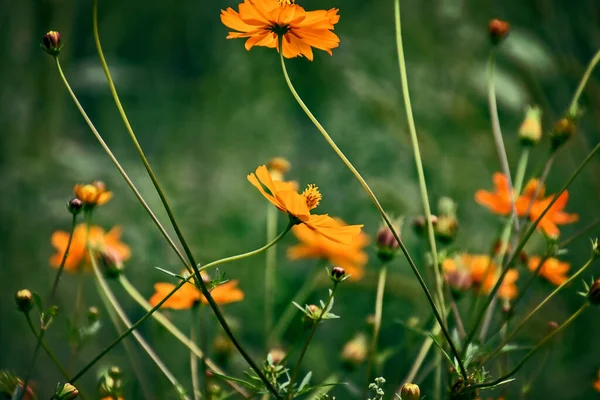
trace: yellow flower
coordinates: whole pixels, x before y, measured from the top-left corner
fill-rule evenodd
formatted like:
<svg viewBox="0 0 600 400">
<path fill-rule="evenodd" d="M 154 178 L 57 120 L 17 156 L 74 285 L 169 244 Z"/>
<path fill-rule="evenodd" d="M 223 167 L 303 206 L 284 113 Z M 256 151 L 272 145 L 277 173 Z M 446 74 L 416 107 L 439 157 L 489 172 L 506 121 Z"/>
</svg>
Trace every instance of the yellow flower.
<svg viewBox="0 0 600 400">
<path fill-rule="evenodd" d="M 86 224 L 79 224 L 75 228 L 71 245 L 64 266 L 65 271 L 70 272 L 74 272 L 89 262 L 86 247 L 86 238 L 89 238 L 91 248 L 107 256 L 116 261 L 121 262 L 128 260 L 131 254 L 130 248 L 120 241 L 122 231 L 121 227 L 115 226 L 109 232 L 105 232 L 100 226 L 90 226 L 89 233 Z M 59 267 L 66 250 L 70 233 L 63 231 L 55 231 L 51 237 L 51 242 L 56 251 L 50 258 L 49 262 L 52 267 L 57 268 Z"/>
<path fill-rule="evenodd" d="M 302 223 L 310 229 L 320 234 L 333 241 L 344 244 L 351 244 L 356 236 L 360 234 L 362 225 L 343 225 L 327 215 L 319 215 L 311 214 L 310 211 L 318 206 L 322 197 L 321 193 L 315 185 L 309 185 L 302 194 L 298 193 L 295 185 L 290 182 L 284 182 L 273 179 L 265 165 L 258 167 L 256 171 L 247 177 L 251 184 L 255 186 L 267 200 L 268 200 L 280 210 L 288 214 L 295 219 L 297 223 Z"/>
<path fill-rule="evenodd" d="M 169 308 L 177 310 L 188 309 L 200 302 L 204 304 L 208 304 L 208 300 L 203 295 L 199 289 L 191 282 L 186 283 L 161 306 L 161 308 Z M 235 280 L 230 280 L 218 286 L 211 291 L 211 295 L 217 304 L 226 304 L 234 302 L 238 302 L 244 299 L 244 294 L 242 290 L 237 287 L 239 281 Z M 154 285 L 155 292 L 152 296 L 149 301 L 152 306 L 156 306 L 177 286 L 171 283 L 159 282 Z M 208 275 L 202 274 L 204 281 L 208 280 Z"/>
<path fill-rule="evenodd" d="M 244 46 L 248 50 L 255 46 L 260 46 L 279 49 L 279 37 L 283 38 L 281 46 L 284 57 L 289 58 L 304 56 L 312 61 L 313 57 L 312 47 L 325 51 L 332 55 L 331 49 L 339 46 L 339 37 L 331 31 L 339 20 L 338 9 L 333 8 L 329 10 L 306 11 L 292 0 L 246 0 L 238 6 L 239 13 L 230 8 L 221 11 L 221 20 L 223 24 L 235 31 L 228 34 L 227 39 L 242 38 L 248 38 Z"/>
<path fill-rule="evenodd" d="M 102 205 L 108 202 L 112 197 L 112 192 L 106 191 L 106 187 L 104 183 L 100 181 L 96 181 L 91 184 L 79 184 L 75 185 L 74 190 L 75 196 L 83 202 L 84 204 L 93 206 L 98 205 Z"/>
<path fill-rule="evenodd" d="M 351 275 L 350 279 L 357 280 L 361 278 L 364 274 L 364 267 L 368 259 L 367 255 L 363 249 L 368 243 L 368 237 L 362 232 L 355 236 L 350 244 L 343 244 L 327 238 L 303 224 L 294 226 L 292 230 L 301 243 L 293 246 L 288 249 L 287 254 L 291 260 L 306 259 L 326 259 L 330 264 L 344 268 L 347 274 Z M 342 226 L 347 226 L 342 220 L 337 221 Z"/>
<path fill-rule="evenodd" d="M 538 274 L 556 286 L 563 284 L 568 278 L 567 274 L 570 269 L 570 264 L 566 262 L 563 262 L 555 258 L 548 258 L 543 264 Z M 529 258 L 528 266 L 529 270 L 533 272 L 538 268 L 541 258 L 536 256 Z"/>
</svg>

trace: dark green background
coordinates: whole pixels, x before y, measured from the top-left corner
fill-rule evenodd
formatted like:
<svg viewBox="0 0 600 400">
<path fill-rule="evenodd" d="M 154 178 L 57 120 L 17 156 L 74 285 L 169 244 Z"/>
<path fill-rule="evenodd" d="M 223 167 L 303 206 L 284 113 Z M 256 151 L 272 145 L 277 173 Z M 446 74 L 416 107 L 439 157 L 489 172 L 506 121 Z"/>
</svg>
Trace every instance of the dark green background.
<svg viewBox="0 0 600 400">
<path fill-rule="evenodd" d="M 375 234 L 380 218 L 364 192 L 295 103 L 284 82 L 275 50 L 260 48 L 245 52 L 242 40 L 226 41 L 227 28 L 220 23 L 219 10 L 235 3 L 190 1 L 170 2 L 149 0 L 142 2 L 100 2 L 100 27 L 104 50 L 132 124 L 168 196 L 197 258 L 205 262 L 263 245 L 266 202 L 246 180 L 246 175 L 273 156 L 286 156 L 294 165 L 289 178 L 319 185 L 325 197 L 319 210 L 365 225 L 365 232 Z M 35 342 L 12 302 L 16 290 L 26 287 L 46 295 L 55 274 L 46 261 L 53 251 L 48 240 L 53 230 L 68 230 L 70 218 L 63 206 L 75 183 L 103 179 L 114 193 L 114 199 L 96 213 L 96 222 L 107 228 L 117 223 L 125 228 L 124 240 L 134 249 L 126 274 L 146 297 L 151 295 L 153 282 L 166 279 L 154 266 L 179 271 L 180 265 L 85 125 L 62 84 L 51 58 L 38 47 L 46 30 L 60 30 L 65 46 L 60 58 L 68 78 L 94 122 L 161 219 L 167 221 L 115 108 L 98 61 L 92 37 L 91 1 L 3 1 L 0 21 L 3 39 L 0 65 L 1 191 L 0 367 L 25 374 Z M 509 20 L 513 28 L 498 57 L 497 87 L 500 117 L 511 164 L 515 169 L 519 150 L 516 134 L 526 104 L 542 105 L 546 130 L 567 106 L 586 65 L 600 45 L 600 10 L 597 0 L 409 1 L 402 2 L 405 47 L 412 98 L 431 199 L 447 194 L 458 200 L 461 229 L 456 247 L 485 253 L 502 222 L 472 201 L 475 189 L 491 187 L 491 174 L 500 169 L 491 135 L 485 95 L 485 65 L 489 48 L 486 35 L 487 20 L 497 17 Z M 318 51 L 312 63 L 304 59 L 289 60 L 288 68 L 299 93 L 371 185 L 390 214 L 415 216 L 422 208 L 401 96 L 395 43 L 392 1 L 306 1 L 300 3 L 307 9 L 339 7 L 341 19 L 335 30 L 342 40 L 333 57 Z M 589 399 L 599 396 L 590 386 L 600 366 L 598 310 L 588 310 L 555 344 L 530 398 Z M 373 310 L 377 262 L 371 249 L 371 261 L 363 282 L 341 286 L 334 311 L 344 318 L 321 326 L 304 365 L 313 369 L 315 383 L 340 369 L 339 352 Z M 416 316 L 424 323 L 430 318 L 426 303 L 406 262 L 400 257 L 392 266 L 385 301 L 381 347 L 394 346 L 409 338 L 411 344 L 387 362 L 381 374 L 388 379 L 387 392 L 390 396 L 414 358 L 419 342 L 396 322 Z M 263 255 L 223 268 L 246 292 L 246 301 L 224 308 L 239 324 L 238 335 L 256 359 L 263 357 Z M 561 151 L 548 180 L 548 192 L 556 191 L 600 138 L 600 73 L 595 73 L 580 101 L 586 111 L 576 136 Z M 580 213 L 582 224 L 599 217 L 599 164 L 597 156 L 571 187 L 568 209 Z M 189 387 L 188 352 L 152 321 L 140 329 L 177 376 Z M 280 270 L 277 282 L 277 310 L 282 310 L 315 263 L 286 261 L 284 249 L 295 241 L 289 236 L 279 248 Z M 531 324 L 523 337 L 533 341 L 544 334 L 548 319 L 562 321 L 580 305 L 579 281 L 558 297 Z M 142 397 L 123 348 L 119 346 L 79 383 L 88 394 L 93 392 L 96 371 L 114 363 L 127 371 L 127 398 Z M 61 377 L 43 353 L 33 373 L 45 399 Z M 97 340 L 83 351 L 77 363 L 81 367 L 116 336 L 106 316 Z M 139 353 L 156 398 L 172 398 L 172 391 L 143 353 Z M 64 317 L 59 317 L 46 338 L 62 359 L 67 360 Z M 59 300 L 62 313 L 72 312 L 77 278 L 66 275 L 61 284 Z M 564 258 L 578 268 L 590 254 L 589 240 L 585 236 L 574 243 Z M 552 289 L 541 280 L 523 304 L 530 308 Z M 546 159 L 546 141 L 534 150 L 529 172 Z M 132 320 L 144 313 L 115 287 Z M 406 228 L 404 238 L 420 264 L 419 240 Z M 86 305 L 99 303 L 91 277 L 86 283 Z M 535 357 L 523 371 L 526 377 L 540 367 L 541 357 Z M 239 377 L 244 364 L 235 356 L 230 367 Z M 363 370 L 344 376 L 363 386 Z M 286 339 L 300 338 L 300 324 L 293 325 Z M 178 325 L 185 327 L 187 314 L 171 313 Z M 335 390 L 338 399 L 354 398 L 343 387 Z M 509 386 L 510 398 L 516 398 L 520 381 Z M 576 231 L 576 225 L 561 229 L 565 236 Z M 539 236 L 529 250 L 542 248 Z M 211 335 L 219 331 L 211 318 Z M 327 294 L 324 286 L 317 293 L 321 299 Z"/>
</svg>

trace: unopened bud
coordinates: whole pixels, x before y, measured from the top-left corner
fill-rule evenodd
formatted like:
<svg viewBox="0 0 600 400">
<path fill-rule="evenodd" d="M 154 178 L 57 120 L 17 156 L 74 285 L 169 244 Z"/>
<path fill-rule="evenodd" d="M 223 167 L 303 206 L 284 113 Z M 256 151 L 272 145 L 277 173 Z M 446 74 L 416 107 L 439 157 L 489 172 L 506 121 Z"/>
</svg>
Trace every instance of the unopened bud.
<svg viewBox="0 0 600 400">
<path fill-rule="evenodd" d="M 471 288 L 473 282 L 471 272 L 465 269 L 458 268 L 448 271 L 444 273 L 444 277 L 454 297 L 458 299 Z"/>
<path fill-rule="evenodd" d="M 399 246 L 399 244 L 394 235 L 391 229 L 387 226 L 382 226 L 378 232 L 376 236 L 377 255 L 383 263 L 384 262 L 390 261 L 394 258 Z"/>
<path fill-rule="evenodd" d="M 344 268 L 338 266 L 334 266 L 336 267 L 333 267 L 329 275 L 330 279 L 335 283 L 338 283 L 343 281 L 347 278 L 346 276 L 346 272 Z"/>
<path fill-rule="evenodd" d="M 591 304 L 596 306 L 600 306 L 600 278 L 597 278 L 592 284 L 588 292 L 587 296 L 588 300 Z"/>
<path fill-rule="evenodd" d="M 459 225 L 458 221 L 456 217 L 448 216 L 441 216 L 438 220 L 434 230 L 436 236 L 441 242 L 448 243 L 454 241 L 458 232 Z"/>
<path fill-rule="evenodd" d="M 92 324 L 98 321 L 100 316 L 100 312 L 97 306 L 92 306 L 87 309 L 87 318 L 88 324 Z"/>
<path fill-rule="evenodd" d="M 521 143 L 527 146 L 532 146 L 538 143 L 542 136 L 541 113 L 540 107 L 529 107 L 526 111 L 525 119 L 523 121 L 518 131 L 518 135 Z"/>
<path fill-rule="evenodd" d="M 285 351 L 283 349 L 279 348 L 274 348 L 269 351 L 269 356 L 273 365 L 278 365 L 282 363 L 285 359 L 287 355 Z"/>
<path fill-rule="evenodd" d="M 52 400 L 70 400 L 74 399 L 78 397 L 79 393 L 78 389 L 70 383 L 66 383 L 63 385 L 59 384 L 56 389 L 55 394 Z"/>
<path fill-rule="evenodd" d="M 555 124 L 551 133 L 551 147 L 552 151 L 556 151 L 559 148 L 575 134 L 576 129 L 576 125 L 575 121 L 573 117 L 564 117 L 555 123 Z"/>
<path fill-rule="evenodd" d="M 491 19 L 488 24 L 488 30 L 490 39 L 493 45 L 497 45 L 505 39 L 508 35 L 510 31 L 510 24 L 505 21 L 497 19 Z"/>
<path fill-rule="evenodd" d="M 106 277 L 111 278 L 118 278 L 118 277 L 124 269 L 124 265 L 121 259 L 117 255 L 110 252 L 100 252 L 98 258 L 100 262 L 101 267 Z"/>
<path fill-rule="evenodd" d="M 48 53 L 56 57 L 60 52 L 62 48 L 61 39 L 60 33 L 56 31 L 50 31 L 44 35 L 42 39 L 42 43 L 41 45 L 44 50 Z"/>
<path fill-rule="evenodd" d="M 411 383 L 405 383 L 401 388 L 400 392 L 400 396 L 402 400 L 419 400 L 421 396 L 420 395 L 420 389 L 418 385 Z"/>
<path fill-rule="evenodd" d="M 16 292 L 15 296 L 15 300 L 18 310 L 24 313 L 28 313 L 32 309 L 33 305 L 33 296 L 32 292 L 27 289 L 23 289 Z"/>
<path fill-rule="evenodd" d="M 361 364 L 366 360 L 368 353 L 368 340 L 367 336 L 363 333 L 358 333 L 354 338 L 345 344 L 342 350 L 341 358 L 344 365 L 346 367 L 349 369 L 353 369 Z"/>
<path fill-rule="evenodd" d="M 72 198 L 68 203 L 67 201 L 67 209 L 71 214 L 76 215 L 80 212 L 84 205 L 83 201 L 75 197 L 76 198 Z"/>
<path fill-rule="evenodd" d="M 555 321 L 548 321 L 547 326 L 548 331 L 551 332 L 555 331 L 559 326 L 559 324 Z"/>
<path fill-rule="evenodd" d="M 416 234 L 420 236 L 425 236 L 428 228 L 427 227 L 427 219 L 423 216 L 419 216 L 414 219 L 413 223 L 413 227 Z M 434 215 L 431 216 L 431 221 L 434 229 L 438 222 L 438 217 Z"/>
</svg>

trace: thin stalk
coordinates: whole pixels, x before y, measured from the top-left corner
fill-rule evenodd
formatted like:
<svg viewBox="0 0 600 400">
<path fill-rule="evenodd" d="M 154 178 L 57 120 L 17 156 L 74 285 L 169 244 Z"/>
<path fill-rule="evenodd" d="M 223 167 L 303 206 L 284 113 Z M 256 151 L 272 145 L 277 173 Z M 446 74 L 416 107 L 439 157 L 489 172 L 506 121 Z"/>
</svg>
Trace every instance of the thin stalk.
<svg viewBox="0 0 600 400">
<path fill-rule="evenodd" d="M 115 310 L 121 321 L 128 328 L 132 326 L 131 322 L 118 302 L 118 301 L 110 289 L 97 264 L 96 259 L 88 243 L 87 246 L 87 250 L 91 263 L 93 271 L 95 275 L 99 290 L 109 302 L 111 307 Z M 151 359 L 174 387 L 180 398 L 189 399 L 182 386 L 178 381 L 176 377 L 172 374 L 153 349 L 137 331 L 133 330 L 132 333 L 134 337 Z"/>
<path fill-rule="evenodd" d="M 151 316 L 164 327 L 171 334 L 184 345 L 197 357 L 204 360 L 208 368 L 209 368 L 218 374 L 225 376 L 226 374 L 216 363 L 206 356 L 204 352 L 167 318 L 159 311 L 154 311 Z M 119 282 L 127 293 L 144 309 L 147 311 L 154 309 L 122 273 L 119 277 Z M 230 380 L 225 381 L 229 385 L 245 398 L 249 398 L 247 391 L 236 383 Z"/>
<path fill-rule="evenodd" d="M 366 383 L 364 386 L 364 390 L 362 398 L 368 398 L 368 387 L 370 382 L 370 378 L 373 365 L 377 349 L 377 345 L 381 324 L 382 318 L 383 300 L 387 275 L 387 265 L 382 265 L 380 269 L 379 274 L 376 294 L 375 315 L 373 326 L 373 333 L 367 362 L 366 373 Z"/>
<path fill-rule="evenodd" d="M 194 352 L 190 350 L 190 363 L 191 377 L 193 389 L 193 394 L 194 400 L 200 400 L 201 398 L 200 391 L 201 393 L 200 383 L 198 377 L 198 358 Z M 197 343 L 197 326 L 199 317 L 198 306 L 196 305 L 191 308 L 190 338 L 190 342 Z M 207 375 L 204 374 L 204 382 L 202 390 L 204 391 L 205 398 L 209 399 L 208 398 L 208 394 L 205 376 Z"/>
<path fill-rule="evenodd" d="M 406 383 L 412 383 L 415 379 L 415 378 L 427 355 L 433 344 L 433 339 L 430 337 L 425 338 L 421 347 L 406 378 L 401 382 Z M 431 330 L 431 336 L 437 336 L 440 332 L 440 328 L 438 323 Z"/>
<path fill-rule="evenodd" d="M 435 370 L 434 381 L 433 400 L 442 400 L 442 372 L 443 374 L 442 365 L 442 353 L 440 348 L 435 348 Z"/>
<path fill-rule="evenodd" d="M 71 380 L 67 371 L 62 365 L 55 354 L 52 351 L 46 344 L 41 337 L 41 332 L 39 333 L 37 332 L 35 327 L 32 322 L 31 317 L 29 313 L 24 313 L 27 322 L 30 329 L 36 338 L 41 344 L 41 346 L 44 350 L 48 356 L 55 365 L 61 374 L 67 381 Z M 26 385 L 23 385 L 24 389 L 26 388 Z"/>
<path fill-rule="evenodd" d="M 59 281 L 63 271 L 64 271 L 64 267 L 71 245 L 76 224 L 77 218 L 77 214 L 74 213 L 72 217 L 72 224 L 65 252 L 62 259 L 58 270 L 57 271 L 51 290 L 48 300 L 48 304 L 53 304 L 54 300 Z"/>
<path fill-rule="evenodd" d="M 517 257 L 535 230 L 540 221 L 554 204 L 562 193 L 566 190 L 596 153 L 600 148 L 600 143 L 596 145 L 596 146 L 580 164 L 575 171 L 563 186 L 560 191 L 555 194 L 548 205 L 534 222 L 529 226 L 512 253 L 505 265 L 505 267 L 487 299 L 484 309 L 484 312 L 480 313 L 476 321 L 476 326 L 487 308 L 492 301 L 500 287 L 507 272 L 514 263 Z"/>
<path fill-rule="evenodd" d="M 495 79 L 495 61 L 496 49 L 494 48 L 490 53 L 488 64 L 488 102 L 495 146 L 497 151 L 502 171 L 507 179 L 511 205 L 511 212 L 513 216 L 513 223 L 516 231 L 519 232 L 519 221 L 517 217 L 516 202 L 516 195 L 513 190 L 512 180 L 507 156 L 502 134 L 499 120 L 496 96 Z"/>
<path fill-rule="evenodd" d="M 564 248 L 578 238 L 582 236 L 589 231 L 600 225 L 600 219 L 597 219 L 583 228 L 578 231 L 568 238 L 559 243 L 558 248 Z"/>
<path fill-rule="evenodd" d="M 544 185 L 557 154 L 555 151 L 550 154 L 545 163 L 541 174 L 538 180 L 537 186 L 532 196 L 524 213 L 527 216 L 530 212 L 535 202 L 538 197 L 542 192 Z"/>
<path fill-rule="evenodd" d="M 452 314 L 454 314 L 456 326 L 457 331 L 461 340 L 465 339 L 467 334 L 466 333 L 464 325 L 456 302 L 451 293 L 446 293 L 448 298 L 449 298 L 449 302 Z M 447 291 L 449 292 L 449 287 Z"/>
<path fill-rule="evenodd" d="M 495 350 L 490 353 L 482 360 L 482 364 L 492 359 L 495 355 L 499 353 L 502 349 L 519 331 L 543 306 L 565 287 L 567 286 L 583 273 L 593 262 L 597 258 L 593 255 L 580 269 L 567 280 L 553 291 L 522 319 L 513 331 Z"/>
<path fill-rule="evenodd" d="M 126 172 L 114 155 L 100 134 L 97 130 L 78 100 L 65 76 L 59 61 L 59 57 L 55 57 L 55 62 L 59 73 L 67 90 L 81 114 L 101 146 L 107 154 L 140 203 L 146 211 L 176 254 L 186 267 L 191 272 L 190 268 L 184 256 L 160 222 L 143 197 Z"/>
<path fill-rule="evenodd" d="M 403 45 L 400 12 L 400 0 L 395 0 L 395 20 L 396 40 L 402 90 L 406 114 L 418 177 L 421 197 L 427 223 L 428 238 L 432 256 L 438 298 L 438 302 L 443 319 L 445 319 L 446 312 L 444 305 L 444 298 L 443 287 L 444 283 L 440 269 L 436 242 L 427 188 L 415 124 L 412 108 L 409 90 L 405 58 L 403 49 Z"/>
<path fill-rule="evenodd" d="M 363 177 L 334 142 L 322 125 L 318 121 L 302 100 L 295 89 L 290 79 L 285 66 L 285 61 L 282 53 L 280 53 L 280 57 L 283 74 L 287 84 L 293 96 L 300 106 L 322 135 L 326 141 L 346 166 L 355 176 L 374 204 L 392 233 L 424 292 L 437 320 L 441 327 L 445 338 L 449 345 L 453 353 L 462 367 L 462 361 L 459 357 L 459 354 L 447 328 L 445 325 L 445 321 L 442 317 L 426 284 L 416 265 L 412 259 L 404 243 L 393 225 L 392 221 L 383 208 L 372 190 Z M 463 368 L 462 373 L 467 380 L 466 372 Z"/>
<path fill-rule="evenodd" d="M 266 251 L 265 274 L 265 300 L 264 298 L 265 306 L 265 338 L 267 338 L 266 346 L 270 346 L 268 339 L 273 328 L 273 320 L 276 272 L 277 262 L 277 255 L 276 246 L 275 246 Z M 266 217 L 266 232 L 267 242 L 269 242 L 275 238 L 277 234 L 277 222 L 278 210 L 269 204 L 268 207 Z"/>
<path fill-rule="evenodd" d="M 290 400 L 294 398 L 294 384 L 296 380 L 303 359 L 319 324 L 322 320 L 322 319 L 332 300 L 337 287 L 337 283 L 335 282 L 332 290 L 325 305 L 321 311 L 319 316 L 314 322 L 308 337 L 302 348 L 299 356 L 296 362 L 290 382 L 288 386 L 289 394 L 288 399 Z"/>
<path fill-rule="evenodd" d="M 278 344 L 281 339 L 281 337 L 289 326 L 296 314 L 298 309 L 293 304 L 293 302 L 289 302 L 281 317 L 278 320 L 271 332 L 268 341 L 269 343 Z M 319 277 L 323 272 L 321 268 L 315 268 L 311 276 L 305 280 L 303 284 L 293 298 L 293 301 L 299 304 L 304 304 L 307 298 L 310 296 L 319 280 Z"/>
<path fill-rule="evenodd" d="M 578 102 L 581 95 L 594 69 L 600 61 L 600 50 L 596 52 L 596 53 L 590 62 L 579 84 L 570 104 L 568 111 L 569 115 L 576 115 L 578 110 Z"/>
<path fill-rule="evenodd" d="M 586 301 L 574 314 L 561 325 L 543 338 L 534 348 L 529 351 L 514 369 L 510 372 L 494 381 L 486 383 L 478 384 L 469 387 L 470 391 L 494 386 L 499 384 L 516 374 L 529 358 L 530 358 L 551 339 L 571 324 L 587 307 L 590 304 Z"/>
</svg>

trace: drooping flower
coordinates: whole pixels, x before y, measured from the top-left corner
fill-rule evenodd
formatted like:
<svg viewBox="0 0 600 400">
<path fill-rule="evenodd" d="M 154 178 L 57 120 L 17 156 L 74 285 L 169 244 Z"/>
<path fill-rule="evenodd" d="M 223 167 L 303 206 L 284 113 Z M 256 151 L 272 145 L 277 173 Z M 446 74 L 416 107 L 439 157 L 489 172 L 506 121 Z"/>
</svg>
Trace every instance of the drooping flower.
<svg viewBox="0 0 600 400">
<path fill-rule="evenodd" d="M 561 234 L 557 225 L 569 224 L 578 221 L 579 217 L 577 213 L 568 213 L 563 211 L 566 206 L 569 196 L 568 191 L 565 190 L 558 198 L 556 202 L 553 204 L 540 221 L 537 228 L 541 230 L 547 235 L 551 237 L 557 237 Z M 536 201 L 531 208 L 530 217 L 531 221 L 536 221 L 547 207 L 553 199 L 554 195 L 550 195 L 542 200 Z"/>
<path fill-rule="evenodd" d="M 164 303 L 162 304 L 161 308 L 169 308 L 177 310 L 188 309 L 199 303 L 208 304 L 208 301 L 197 287 L 193 283 L 187 282 Z M 217 304 L 226 304 L 240 301 L 244 299 L 244 292 L 238 288 L 238 280 L 231 280 L 217 286 L 211 291 L 211 295 Z M 154 285 L 155 292 L 152 296 L 149 301 L 152 306 L 155 306 L 163 300 L 177 285 L 165 282 L 159 282 Z M 208 276 L 202 273 L 203 279 L 208 280 Z M 187 273 L 183 276 L 188 276 Z"/>
<path fill-rule="evenodd" d="M 499 215 L 510 215 L 512 211 L 512 201 L 509 188 L 510 186 L 507 177 L 503 174 L 498 172 L 493 174 L 493 180 L 495 191 L 492 192 L 481 189 L 475 193 L 475 201 L 479 204 L 487 208 L 492 212 Z M 528 183 L 523 191 L 522 195 L 517 198 L 515 205 L 519 216 L 524 216 L 528 209 L 533 196 L 537 193 L 538 198 L 543 195 L 543 188 L 537 191 L 538 183 L 537 179 L 531 179 Z"/>
<path fill-rule="evenodd" d="M 558 286 L 564 283 L 568 278 L 567 274 L 571 267 L 569 263 L 561 261 L 555 258 L 549 258 L 545 260 L 538 273 L 539 275 L 547 280 L 554 285 Z M 528 267 L 530 271 L 535 272 L 541 262 L 541 258 L 537 256 L 529 258 Z"/>
<path fill-rule="evenodd" d="M 293 227 L 292 231 L 301 243 L 288 248 L 287 255 L 291 260 L 306 259 L 326 259 L 330 264 L 344 268 L 352 280 L 359 280 L 364 274 L 364 267 L 368 259 L 368 255 L 364 252 L 364 248 L 368 243 L 368 239 L 366 235 L 361 232 L 353 238 L 350 244 L 344 244 L 331 240 L 305 225 L 301 224 Z M 343 221 L 338 220 L 341 226 L 347 226 Z"/>
<path fill-rule="evenodd" d="M 339 46 L 339 37 L 333 32 L 334 26 L 339 20 L 338 9 L 333 8 L 329 10 L 306 11 L 292 0 L 246 0 L 238 6 L 239 13 L 230 7 L 225 10 L 221 10 L 221 22 L 234 31 L 229 33 L 227 39 L 248 38 L 244 46 L 248 50 L 255 46 L 282 49 L 284 57 L 289 58 L 304 56 L 312 61 L 313 57 L 312 47 L 325 51 L 332 55 L 331 49 Z M 282 38 L 281 47 L 278 38 Z"/>
<path fill-rule="evenodd" d="M 105 255 L 115 261 L 122 262 L 128 260 L 131 254 L 130 248 L 125 244 L 120 241 L 122 233 L 122 228 L 117 226 L 113 227 L 109 232 L 105 232 L 101 227 L 92 225 L 88 231 L 86 224 L 79 224 L 75 228 L 71 245 L 64 266 L 65 271 L 70 272 L 74 272 L 89 263 L 86 245 L 86 239 L 89 239 L 91 248 L 100 254 Z M 59 267 L 68 245 L 69 233 L 64 231 L 55 231 L 51 237 L 51 242 L 56 251 L 50 258 L 49 262 L 52 267 L 57 268 Z"/>
<path fill-rule="evenodd" d="M 79 199 L 86 205 L 91 206 L 102 205 L 108 202 L 112 197 L 112 192 L 106 190 L 106 185 L 101 181 L 95 181 L 91 184 L 78 184 L 74 186 L 74 192 L 75 196 Z"/>
<path fill-rule="evenodd" d="M 303 224 L 310 229 L 336 242 L 349 245 L 353 243 L 355 237 L 360 234 L 362 225 L 344 225 L 340 223 L 326 214 L 320 215 L 310 213 L 311 210 L 317 207 L 321 200 L 322 196 L 318 189 L 315 185 L 310 185 L 300 194 L 293 183 L 274 180 L 264 165 L 257 168 L 255 172 L 247 176 L 248 180 L 260 191 L 262 195 L 280 210 L 286 213 L 295 220 L 294 222 Z"/>
</svg>

